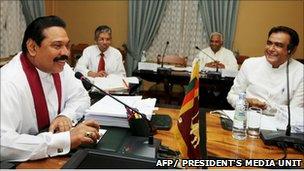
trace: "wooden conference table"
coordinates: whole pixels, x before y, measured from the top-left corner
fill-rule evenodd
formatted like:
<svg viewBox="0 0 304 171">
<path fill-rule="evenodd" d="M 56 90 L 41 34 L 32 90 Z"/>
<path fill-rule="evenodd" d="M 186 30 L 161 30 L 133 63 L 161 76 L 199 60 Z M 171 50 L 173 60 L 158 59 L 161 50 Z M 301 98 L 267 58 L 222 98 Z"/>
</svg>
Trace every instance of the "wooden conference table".
<svg viewBox="0 0 304 171">
<path fill-rule="evenodd" d="M 277 160 L 282 158 L 284 155 L 282 150 L 275 146 L 265 146 L 261 139 L 254 139 L 248 138 L 243 141 L 238 141 L 233 139 L 231 131 L 224 130 L 221 126 L 219 117 L 212 115 L 208 113 L 206 116 L 207 126 L 207 148 L 208 156 L 213 157 L 223 158 L 230 159 L 273 159 Z M 22 163 L 17 166 L 17 169 L 59 169 L 69 160 L 70 156 L 59 156 L 50 158 L 33 161 L 29 161 Z M 162 140 L 162 144 L 169 147 L 173 150 L 178 150 L 178 147 L 174 138 L 173 129 L 176 125 L 177 120 L 179 112 L 179 109 L 160 108 L 156 113 L 163 114 L 169 114 L 173 120 L 172 127 L 169 131 L 158 131 L 154 137 Z M 297 151 L 292 148 L 287 148 L 287 159 L 302 159 L 302 168 L 304 164 L 304 159 L 303 154 Z"/>
</svg>

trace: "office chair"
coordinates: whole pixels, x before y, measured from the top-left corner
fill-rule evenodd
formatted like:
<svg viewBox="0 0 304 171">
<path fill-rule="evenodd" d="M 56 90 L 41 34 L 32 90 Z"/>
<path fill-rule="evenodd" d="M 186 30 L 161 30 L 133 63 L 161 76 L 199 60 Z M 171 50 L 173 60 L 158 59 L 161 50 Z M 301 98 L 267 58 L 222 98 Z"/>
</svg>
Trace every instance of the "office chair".
<svg viewBox="0 0 304 171">
<path fill-rule="evenodd" d="M 82 55 L 83 50 L 90 45 L 85 43 L 84 43 L 81 43 L 77 44 L 72 44 L 71 46 L 71 50 L 70 50 L 71 52 L 70 57 L 68 62 L 71 67 L 75 67 L 76 64 L 78 60 Z"/>
</svg>

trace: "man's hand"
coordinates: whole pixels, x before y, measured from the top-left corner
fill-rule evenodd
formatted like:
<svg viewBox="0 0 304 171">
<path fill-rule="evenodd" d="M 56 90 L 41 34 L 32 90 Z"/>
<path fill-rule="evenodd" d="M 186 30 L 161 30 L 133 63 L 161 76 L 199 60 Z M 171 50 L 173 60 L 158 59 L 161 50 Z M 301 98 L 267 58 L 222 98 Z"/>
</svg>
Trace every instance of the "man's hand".
<svg viewBox="0 0 304 171">
<path fill-rule="evenodd" d="M 108 75 L 105 71 L 101 71 L 97 72 L 89 71 L 88 74 L 89 77 L 94 77 L 92 78 L 99 77 L 106 77 Z"/>
<path fill-rule="evenodd" d="M 86 120 L 70 130 L 71 148 L 72 149 L 77 147 L 82 144 L 87 144 L 96 143 L 97 141 L 100 137 L 99 130 L 99 123 L 93 120 Z"/>
<path fill-rule="evenodd" d="M 267 106 L 265 102 L 261 102 L 261 101 L 255 98 L 248 98 L 246 99 L 249 105 L 249 107 L 257 107 L 263 109 L 261 110 L 265 110 L 267 107 Z"/>
<path fill-rule="evenodd" d="M 225 68 L 225 65 L 218 61 L 215 61 L 211 62 L 205 64 L 206 67 L 215 68 Z"/>
<path fill-rule="evenodd" d="M 99 77 L 106 77 L 108 74 L 104 71 L 99 71 L 98 73 Z"/>
<path fill-rule="evenodd" d="M 67 117 L 63 115 L 58 115 L 51 123 L 50 127 L 49 128 L 49 132 L 55 133 L 56 132 L 62 132 L 69 131 L 71 129 L 72 125 L 72 120 Z"/>
</svg>

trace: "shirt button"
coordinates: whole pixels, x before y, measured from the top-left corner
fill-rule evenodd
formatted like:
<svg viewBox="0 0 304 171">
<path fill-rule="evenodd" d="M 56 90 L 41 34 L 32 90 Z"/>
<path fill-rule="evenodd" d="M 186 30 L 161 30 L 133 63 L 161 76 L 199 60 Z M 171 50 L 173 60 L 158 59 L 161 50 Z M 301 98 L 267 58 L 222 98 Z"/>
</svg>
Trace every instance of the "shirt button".
<svg viewBox="0 0 304 171">
<path fill-rule="evenodd" d="M 58 150 L 57 148 L 57 153 L 62 153 L 63 151 L 62 147 L 61 149 L 60 147 Z"/>
</svg>

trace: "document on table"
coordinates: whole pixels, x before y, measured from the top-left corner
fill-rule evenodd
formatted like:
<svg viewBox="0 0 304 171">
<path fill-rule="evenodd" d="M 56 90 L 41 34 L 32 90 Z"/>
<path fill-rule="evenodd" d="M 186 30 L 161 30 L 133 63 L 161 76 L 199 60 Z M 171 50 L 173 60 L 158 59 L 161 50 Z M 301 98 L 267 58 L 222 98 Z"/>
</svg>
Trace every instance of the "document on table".
<svg viewBox="0 0 304 171">
<path fill-rule="evenodd" d="M 105 129 L 99 129 L 100 138 L 96 141 L 98 142 L 102 139 L 103 135 L 108 131 Z"/>
<path fill-rule="evenodd" d="M 102 124 L 100 125 L 109 126 L 124 127 L 128 128 L 129 126 L 127 118 L 127 112 L 125 106 L 115 100 L 109 96 L 106 96 L 97 102 L 93 105 L 87 110 L 85 115 L 86 119 L 94 119 L 100 122 Z M 129 106 L 133 108 L 135 108 L 141 113 L 145 114 L 148 120 L 149 119 L 150 120 L 155 109 L 156 99 L 154 98 L 142 99 L 142 96 L 113 96 L 116 98 Z"/>
<path fill-rule="evenodd" d="M 128 85 L 123 81 L 123 77 L 118 75 L 111 74 L 105 77 L 98 77 L 94 78 L 94 81 L 93 81 L 95 85 L 103 90 L 108 91 L 115 91 L 124 90 L 128 89 Z"/>
</svg>

